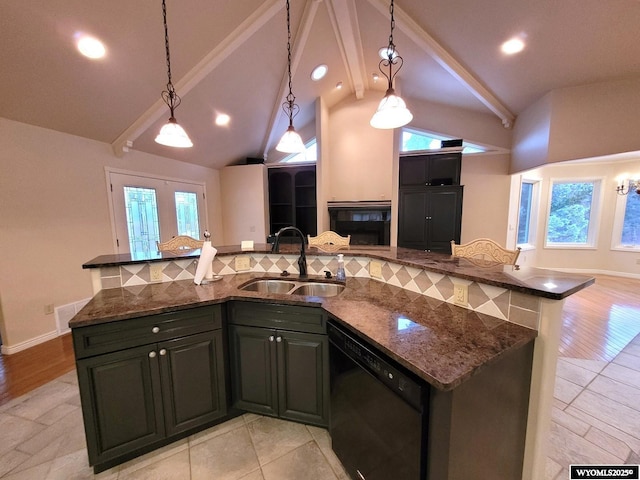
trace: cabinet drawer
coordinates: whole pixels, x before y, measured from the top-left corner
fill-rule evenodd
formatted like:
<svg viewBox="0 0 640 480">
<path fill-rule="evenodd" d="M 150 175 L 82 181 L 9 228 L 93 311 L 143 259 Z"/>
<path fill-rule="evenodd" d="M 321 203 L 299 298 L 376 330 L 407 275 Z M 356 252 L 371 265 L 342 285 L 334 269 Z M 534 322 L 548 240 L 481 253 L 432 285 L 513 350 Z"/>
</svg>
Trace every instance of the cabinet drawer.
<svg viewBox="0 0 640 480">
<path fill-rule="evenodd" d="M 318 308 L 246 302 L 232 302 L 229 311 L 229 322 L 238 325 L 255 326 L 302 332 L 317 333 L 326 333 L 326 317 L 322 309 Z"/>
<path fill-rule="evenodd" d="M 183 310 L 148 316 L 116 321 L 93 326 L 80 327 L 72 330 L 76 358 L 83 358 L 128 348 L 222 328 L 222 307 L 217 305 Z"/>
</svg>

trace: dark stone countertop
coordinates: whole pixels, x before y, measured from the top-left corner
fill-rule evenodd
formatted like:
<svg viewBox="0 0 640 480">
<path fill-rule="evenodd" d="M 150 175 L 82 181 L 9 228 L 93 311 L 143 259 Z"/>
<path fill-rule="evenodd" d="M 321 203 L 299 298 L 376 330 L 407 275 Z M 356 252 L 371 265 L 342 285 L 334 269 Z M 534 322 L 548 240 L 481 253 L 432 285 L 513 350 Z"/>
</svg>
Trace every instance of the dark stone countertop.
<svg viewBox="0 0 640 480">
<path fill-rule="evenodd" d="M 562 299 L 594 283 L 594 277 L 537 268 L 506 265 L 475 259 L 456 257 L 446 254 L 398 247 L 380 246 L 357 246 L 341 247 L 327 246 L 328 250 L 317 247 L 307 247 L 307 255 L 334 255 L 339 252 L 352 256 L 366 257 L 386 261 L 495 286 L 523 293 L 557 300 Z M 142 259 L 133 259 L 130 254 L 101 255 L 86 263 L 82 267 L 87 269 L 150 262 L 156 262 L 187 258 L 198 258 L 201 250 L 187 250 L 183 252 L 170 252 L 156 253 Z M 242 251 L 239 245 L 231 246 L 216 246 L 217 255 L 236 255 L 258 253 L 270 253 L 271 246 L 267 244 L 256 244 L 253 251 Z M 300 250 L 300 246 L 282 244 L 279 253 L 288 254 L 296 254 Z"/>
<path fill-rule="evenodd" d="M 377 281 L 364 278 L 347 278 L 345 290 L 339 296 L 323 298 L 284 294 L 264 294 L 240 290 L 239 287 L 254 278 L 274 278 L 267 274 L 244 273 L 224 276 L 219 281 L 199 286 L 188 280 L 102 290 L 68 323 L 72 329 L 108 322 L 124 321 L 131 318 L 236 300 L 322 307 L 329 315 L 436 388 L 443 390 L 453 389 L 470 377 L 508 352 L 535 340 L 536 332 L 521 326 Z"/>
</svg>

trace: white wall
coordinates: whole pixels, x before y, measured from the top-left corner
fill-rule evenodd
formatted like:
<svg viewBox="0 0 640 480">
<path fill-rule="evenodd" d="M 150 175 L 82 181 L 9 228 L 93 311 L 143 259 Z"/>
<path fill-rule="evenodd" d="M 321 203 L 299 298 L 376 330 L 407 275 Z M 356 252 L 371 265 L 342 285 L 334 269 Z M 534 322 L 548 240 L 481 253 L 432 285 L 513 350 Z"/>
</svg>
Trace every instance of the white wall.
<svg viewBox="0 0 640 480">
<path fill-rule="evenodd" d="M 110 145 L 0 118 L 0 249 L 3 253 L 0 275 L 0 291 L 2 315 L 0 323 L 4 351 L 9 351 L 33 340 L 47 336 L 56 330 L 54 315 L 45 315 L 44 306 L 48 304 L 63 305 L 92 296 L 90 272 L 81 268 L 82 264 L 99 255 L 113 253 L 113 247 L 104 168 L 109 167 L 164 176 L 205 182 L 208 206 L 208 227 L 213 233 L 214 243 L 223 241 L 223 233 L 220 210 L 219 171 L 133 151 L 118 159 L 113 154 Z"/>
<path fill-rule="evenodd" d="M 221 243 L 225 245 L 238 245 L 244 240 L 252 240 L 256 243 L 265 243 L 269 231 L 268 212 L 268 189 L 267 168 L 263 163 L 254 165 L 241 165 L 224 167 L 220 172 L 220 186 L 222 202 L 222 212 L 224 235 L 224 239 Z"/>
<path fill-rule="evenodd" d="M 521 252 L 519 262 L 523 265 L 530 265 L 544 268 L 563 269 L 596 273 L 604 273 L 633 276 L 640 278 L 640 252 L 633 252 L 612 250 L 613 223 L 616 203 L 619 197 L 615 190 L 617 176 L 626 173 L 640 172 L 640 155 L 637 160 L 598 163 L 594 162 L 584 163 L 565 162 L 546 166 L 514 176 L 516 188 L 519 192 L 520 177 L 541 179 L 540 202 L 535 249 Z M 600 214 L 597 219 L 599 225 L 595 248 L 586 249 L 554 248 L 545 248 L 546 225 L 550 199 L 550 187 L 552 180 L 573 179 L 602 179 L 602 202 L 596 206 L 600 208 Z M 512 204 L 510 216 L 512 218 L 517 207 Z"/>
</svg>

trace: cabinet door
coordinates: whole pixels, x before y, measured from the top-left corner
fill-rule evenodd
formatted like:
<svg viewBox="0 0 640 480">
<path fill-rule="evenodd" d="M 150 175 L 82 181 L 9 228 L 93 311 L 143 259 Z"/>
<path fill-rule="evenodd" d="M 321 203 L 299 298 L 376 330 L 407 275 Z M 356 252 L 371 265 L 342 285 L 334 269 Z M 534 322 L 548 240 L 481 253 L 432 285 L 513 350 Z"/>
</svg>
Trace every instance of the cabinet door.
<svg viewBox="0 0 640 480">
<path fill-rule="evenodd" d="M 224 378 L 224 357 L 222 347 L 222 331 L 216 331 L 186 337 L 158 344 L 158 348 L 167 434 L 172 435 L 210 422 L 226 414 L 226 407 Z"/>
<path fill-rule="evenodd" d="M 91 465 L 101 463 L 164 438 L 165 432 L 158 363 L 155 357 L 157 353 L 154 345 L 150 345 L 84 359 L 77 361 L 77 365 L 89 459 Z"/>
<path fill-rule="evenodd" d="M 460 153 L 452 153 L 450 154 L 438 154 L 429 156 L 428 173 L 428 179 L 427 181 L 429 186 L 456 185 L 460 185 L 461 155 Z"/>
<path fill-rule="evenodd" d="M 427 156 L 419 155 L 421 156 L 413 156 L 401 157 L 399 161 L 399 182 L 400 186 L 425 186 L 428 182 L 428 160 Z"/>
<path fill-rule="evenodd" d="M 399 195 L 398 236 L 398 246 L 403 247 L 417 249 L 427 249 L 428 244 L 427 239 L 427 208 L 426 197 L 427 193 L 422 189 L 419 190 L 413 189 L 411 190 L 400 190 Z"/>
<path fill-rule="evenodd" d="M 275 331 L 269 329 L 234 325 L 230 325 L 229 329 L 230 341 L 230 362 L 232 389 L 232 403 L 234 407 L 256 413 L 277 416 L 277 388 Z"/>
<path fill-rule="evenodd" d="M 455 240 L 458 244 L 460 241 L 461 219 L 462 209 L 462 187 L 435 187 L 429 190 L 427 198 L 427 239 L 428 237 L 427 249 L 430 251 L 447 253 L 451 252 L 450 241 Z"/>
<path fill-rule="evenodd" d="M 278 331 L 276 339 L 278 360 L 279 417 L 322 426 L 328 426 L 329 402 L 328 339 L 326 335 Z"/>
</svg>

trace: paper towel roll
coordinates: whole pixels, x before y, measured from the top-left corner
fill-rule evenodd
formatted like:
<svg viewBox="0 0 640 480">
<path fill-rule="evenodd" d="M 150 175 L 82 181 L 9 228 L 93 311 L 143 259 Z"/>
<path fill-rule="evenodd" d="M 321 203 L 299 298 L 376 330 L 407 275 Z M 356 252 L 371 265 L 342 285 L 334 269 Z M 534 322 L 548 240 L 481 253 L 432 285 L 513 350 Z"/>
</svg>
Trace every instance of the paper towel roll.
<svg viewBox="0 0 640 480">
<path fill-rule="evenodd" d="M 201 250 L 201 255 L 200 255 L 194 279 L 194 284 L 200 285 L 203 279 L 208 272 L 211 274 L 212 262 L 217 252 L 217 249 L 211 245 L 211 242 L 205 241 Z"/>
</svg>

